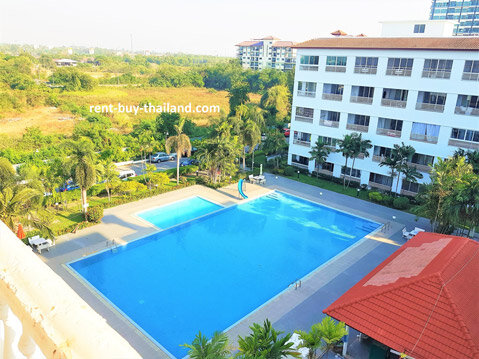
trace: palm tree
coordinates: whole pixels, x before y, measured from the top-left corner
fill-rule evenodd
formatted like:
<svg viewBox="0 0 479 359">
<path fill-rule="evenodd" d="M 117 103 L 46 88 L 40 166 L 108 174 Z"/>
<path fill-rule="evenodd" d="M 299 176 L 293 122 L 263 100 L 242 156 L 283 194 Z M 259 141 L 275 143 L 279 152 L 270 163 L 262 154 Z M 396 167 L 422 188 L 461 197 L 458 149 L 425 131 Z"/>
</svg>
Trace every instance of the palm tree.
<svg viewBox="0 0 479 359">
<path fill-rule="evenodd" d="M 115 164 L 111 161 L 105 161 L 102 163 L 103 169 L 102 178 L 104 182 L 106 191 L 107 191 L 109 203 L 111 200 L 111 191 L 114 186 L 118 184 L 120 180 L 118 176 L 119 176 L 119 173 Z"/>
<path fill-rule="evenodd" d="M 274 329 L 267 318 L 264 322 L 263 327 L 256 323 L 255 323 L 250 328 L 253 332 L 247 337 L 238 337 L 239 352 L 236 357 L 244 359 L 256 358 L 261 359 L 280 359 L 289 356 L 296 358 L 300 358 L 300 354 L 292 348 L 293 344 L 290 340 L 292 335 L 291 332 L 282 337 L 280 337 L 281 332 Z"/>
<path fill-rule="evenodd" d="M 319 136 L 315 144 L 312 149 L 309 153 L 311 156 L 310 160 L 314 160 L 315 161 L 315 165 L 317 168 L 316 172 L 318 179 L 319 177 L 319 170 L 323 164 L 327 161 L 327 158 L 331 151 L 331 149 L 325 145 L 320 137 Z"/>
<path fill-rule="evenodd" d="M 180 345 L 189 349 L 188 357 L 192 359 L 225 359 L 229 357 L 230 353 L 228 346 L 228 338 L 226 334 L 219 332 L 215 332 L 210 340 L 200 332 L 196 336 L 192 344 L 186 344 Z"/>
<path fill-rule="evenodd" d="M 145 172 L 145 176 L 146 182 L 148 185 L 148 189 L 151 190 L 152 180 L 152 176 L 157 170 L 156 166 L 149 164 L 147 164 L 146 167 Z"/>
<path fill-rule="evenodd" d="M 340 341 L 348 333 L 343 322 L 337 322 L 330 317 L 325 317 L 318 325 L 318 330 L 320 333 L 323 343 L 322 347 L 323 351 L 322 355 L 319 357 L 323 357 L 325 354 L 333 349 L 336 343 Z"/>
<path fill-rule="evenodd" d="M 0 192 L 0 219 L 14 232 L 17 221 L 26 216 L 29 212 L 32 206 L 32 202 L 37 198 L 42 196 L 42 193 L 38 190 L 26 187 L 22 187 L 18 185 L 14 185 L 3 188 Z"/>
<path fill-rule="evenodd" d="M 179 167 L 180 161 L 182 154 L 186 152 L 188 157 L 189 155 L 190 157 L 192 148 L 189 137 L 183 132 L 183 127 L 185 122 L 185 118 L 181 118 L 179 124 L 174 126 L 175 130 L 177 134 L 176 136 L 171 136 L 166 140 L 165 145 L 166 152 L 169 154 L 173 148 L 177 154 L 177 184 L 179 184 Z"/>
<path fill-rule="evenodd" d="M 276 168 L 280 167 L 279 166 L 279 161 L 284 153 L 288 146 L 285 140 L 284 136 L 277 128 L 268 132 L 264 144 L 264 148 L 268 154 L 273 154 L 278 155 L 274 158 L 276 159 L 275 164 Z"/>
<path fill-rule="evenodd" d="M 340 151 L 345 158 L 345 172 L 343 176 L 343 183 L 344 189 L 346 186 L 346 175 L 348 160 L 351 157 L 355 150 L 355 146 L 354 137 L 352 134 L 346 134 L 343 139 L 338 141 Z"/>
<path fill-rule="evenodd" d="M 243 148 L 243 167 L 245 170 L 245 151 L 246 145 L 249 149 L 248 152 L 254 154 L 254 150 L 257 145 L 261 143 L 261 132 L 259 127 L 257 123 L 252 120 L 247 120 L 244 125 L 242 130 Z"/>
<path fill-rule="evenodd" d="M 405 167 L 402 168 L 402 172 L 406 181 L 414 183 L 417 183 L 417 180 L 423 178 L 423 176 L 415 167 L 409 166 L 406 163 Z M 396 188 L 396 193 L 397 191 L 397 186 Z M 399 178 L 398 181 L 399 183 Z"/>
<path fill-rule="evenodd" d="M 81 189 L 81 193 L 82 211 L 86 220 L 86 214 L 88 205 L 87 198 L 87 189 L 94 185 L 96 182 L 97 176 L 96 155 L 94 151 L 92 141 L 85 139 L 74 142 L 68 140 L 68 147 L 70 151 L 70 161 L 74 179 L 76 183 Z"/>
<path fill-rule="evenodd" d="M 391 187 L 390 191 L 392 194 L 392 188 L 395 176 L 397 177 L 396 190 L 396 194 L 398 190 L 398 185 L 401 177 L 401 173 L 405 171 L 408 166 L 408 163 L 415 152 L 414 146 L 406 145 L 402 142 L 401 146 L 395 144 L 391 152 L 390 156 L 380 163 L 380 166 L 388 166 L 391 170 Z"/>
<path fill-rule="evenodd" d="M 321 332 L 319 329 L 319 324 L 314 324 L 311 328 L 309 332 L 299 330 L 295 332 L 299 335 L 300 340 L 301 338 L 301 343 L 297 348 L 308 348 L 309 350 L 308 355 L 308 359 L 315 359 L 317 350 L 322 346 L 322 339 Z"/>
<path fill-rule="evenodd" d="M 351 168 L 351 172 L 353 171 L 355 163 L 356 158 L 360 155 L 363 155 L 365 159 L 366 158 L 369 157 L 369 153 L 368 149 L 372 148 L 372 145 L 370 140 L 363 140 L 362 138 L 362 134 L 359 134 L 353 133 L 353 141 L 354 145 L 352 147 L 352 152 L 351 156 L 353 160 Z M 348 181 L 348 188 L 351 180 L 351 176 L 349 176 Z"/>
</svg>

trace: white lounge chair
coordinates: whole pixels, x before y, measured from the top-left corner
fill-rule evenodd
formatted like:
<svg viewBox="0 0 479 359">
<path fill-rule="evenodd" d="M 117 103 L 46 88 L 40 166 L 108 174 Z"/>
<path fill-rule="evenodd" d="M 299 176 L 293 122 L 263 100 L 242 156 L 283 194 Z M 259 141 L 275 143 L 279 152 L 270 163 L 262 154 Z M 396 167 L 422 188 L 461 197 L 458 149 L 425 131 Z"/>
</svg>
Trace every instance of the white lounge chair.
<svg viewBox="0 0 479 359">
<path fill-rule="evenodd" d="M 403 238 L 409 239 L 410 238 L 409 235 L 410 237 L 410 232 L 407 231 L 405 226 L 402 230 L 402 234 Z"/>
<path fill-rule="evenodd" d="M 253 176 L 252 174 L 248 176 L 248 179 L 250 183 L 255 183 L 255 181 L 254 174 Z"/>
<path fill-rule="evenodd" d="M 53 240 L 49 239 L 45 239 L 47 240 L 43 243 L 36 246 L 38 253 L 41 253 L 42 250 L 45 249 L 48 251 L 49 251 L 50 247 L 54 246 L 55 244 L 56 243 L 51 241 Z"/>
</svg>

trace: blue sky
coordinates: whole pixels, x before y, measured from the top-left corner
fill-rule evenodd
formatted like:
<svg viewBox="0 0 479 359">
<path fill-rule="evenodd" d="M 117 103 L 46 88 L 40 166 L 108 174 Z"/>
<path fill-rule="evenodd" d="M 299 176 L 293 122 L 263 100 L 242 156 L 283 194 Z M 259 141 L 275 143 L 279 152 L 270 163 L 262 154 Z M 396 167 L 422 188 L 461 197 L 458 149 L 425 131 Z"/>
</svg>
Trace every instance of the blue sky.
<svg viewBox="0 0 479 359">
<path fill-rule="evenodd" d="M 234 44 L 243 40 L 271 35 L 287 40 L 302 41 L 327 35 L 338 28 L 352 34 L 364 33 L 370 36 L 379 35 L 380 29 L 379 20 L 418 20 L 427 18 L 431 0 L 255 0 L 232 1 L 228 0 L 183 0 L 179 1 L 129 0 L 69 0 L 1 0 L 0 5 L 0 43 L 37 44 L 55 46 L 92 46 L 123 49 L 130 49 L 130 34 L 133 34 L 133 50 L 152 50 L 162 52 L 176 52 L 233 56 L 235 51 Z"/>
</svg>

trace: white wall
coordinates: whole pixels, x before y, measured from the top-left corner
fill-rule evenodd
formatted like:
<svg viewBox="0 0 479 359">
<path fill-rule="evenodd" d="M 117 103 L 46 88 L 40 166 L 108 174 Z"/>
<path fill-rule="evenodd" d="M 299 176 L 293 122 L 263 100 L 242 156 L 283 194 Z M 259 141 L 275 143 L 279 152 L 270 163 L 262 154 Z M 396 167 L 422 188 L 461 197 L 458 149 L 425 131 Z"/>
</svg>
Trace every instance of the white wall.
<svg viewBox="0 0 479 359">
<path fill-rule="evenodd" d="M 409 21 L 387 22 L 382 22 L 382 27 L 381 36 L 384 37 L 442 37 L 453 36 L 453 33 L 455 22 L 446 20 L 420 20 L 416 21 Z M 414 24 L 425 24 L 425 33 L 414 33 Z"/>
</svg>

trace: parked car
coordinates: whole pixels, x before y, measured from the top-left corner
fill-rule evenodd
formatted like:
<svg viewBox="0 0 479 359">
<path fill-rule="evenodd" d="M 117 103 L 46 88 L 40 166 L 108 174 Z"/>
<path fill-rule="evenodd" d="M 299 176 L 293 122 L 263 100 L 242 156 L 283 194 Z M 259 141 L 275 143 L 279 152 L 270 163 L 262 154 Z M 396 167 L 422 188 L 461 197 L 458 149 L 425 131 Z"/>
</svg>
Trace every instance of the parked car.
<svg viewBox="0 0 479 359">
<path fill-rule="evenodd" d="M 73 182 L 74 181 L 70 181 L 72 180 L 68 181 L 63 185 L 55 190 L 57 191 L 55 192 L 63 192 L 73 190 L 81 188 Z"/>
<path fill-rule="evenodd" d="M 119 177 L 121 180 L 125 180 L 131 177 L 135 177 L 136 175 L 135 171 L 130 169 L 131 170 L 123 170 L 119 172 Z"/>
<path fill-rule="evenodd" d="M 290 135 L 290 130 L 289 128 L 285 128 L 283 129 L 284 135 L 285 137 L 289 137 Z"/>
<path fill-rule="evenodd" d="M 194 159 L 186 158 L 188 159 L 183 159 L 180 163 L 180 167 L 191 165 L 198 165 L 199 163 L 199 161 L 195 159 Z"/>
<path fill-rule="evenodd" d="M 151 162 L 157 163 L 166 161 L 176 159 L 176 153 L 166 154 L 168 153 L 163 152 L 159 152 L 154 154 L 150 157 Z"/>
</svg>

